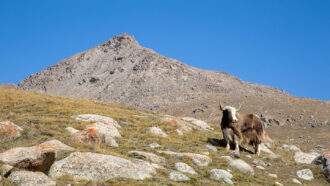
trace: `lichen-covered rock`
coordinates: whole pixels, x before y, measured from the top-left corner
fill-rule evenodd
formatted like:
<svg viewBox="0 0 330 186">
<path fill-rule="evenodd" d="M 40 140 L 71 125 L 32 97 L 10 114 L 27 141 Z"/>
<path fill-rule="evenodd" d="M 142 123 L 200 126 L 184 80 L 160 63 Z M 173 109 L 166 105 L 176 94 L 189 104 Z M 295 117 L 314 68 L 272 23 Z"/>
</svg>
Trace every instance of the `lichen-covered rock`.
<svg viewBox="0 0 330 186">
<path fill-rule="evenodd" d="M 212 162 L 212 159 L 207 156 L 199 154 L 191 153 L 179 153 L 171 151 L 158 151 L 158 153 L 162 153 L 178 157 L 179 158 L 184 157 L 188 157 L 192 159 L 194 163 L 198 166 L 208 166 L 208 164 Z"/>
<path fill-rule="evenodd" d="M 74 115 L 71 117 L 77 120 L 91 122 L 100 122 L 104 123 L 113 124 L 115 127 L 120 128 L 122 127 L 118 124 L 118 122 L 112 118 L 104 116 L 97 115 L 93 114 L 81 114 L 79 115 Z"/>
<path fill-rule="evenodd" d="M 151 133 L 158 136 L 163 137 L 167 137 L 167 134 L 166 133 L 162 131 L 163 130 L 158 127 L 149 127 L 148 129 L 150 133 Z"/>
<path fill-rule="evenodd" d="M 12 122 L 8 121 L 1 121 L 0 124 L 0 141 L 14 140 L 15 139 L 21 136 L 21 132 L 24 130 L 19 126 L 17 125 Z"/>
<path fill-rule="evenodd" d="M 191 174 L 196 175 L 197 173 L 194 169 L 187 164 L 182 162 L 178 162 L 175 164 L 175 168 L 179 171 L 184 173 L 188 173 Z"/>
<path fill-rule="evenodd" d="M 161 119 L 164 121 L 169 125 L 173 127 L 174 127 L 178 128 L 176 130 L 178 134 L 179 135 L 183 135 L 183 134 L 191 131 L 193 127 L 190 123 L 187 122 L 173 116 L 167 115 L 166 115 Z"/>
<path fill-rule="evenodd" d="M 312 181 L 310 180 L 314 179 L 312 171 L 309 169 L 301 169 L 303 170 L 298 170 L 297 172 L 297 176 L 302 179 L 309 181 Z"/>
<path fill-rule="evenodd" d="M 88 152 L 74 152 L 67 157 L 59 161 L 56 161 L 51 167 L 49 172 L 49 176 L 54 179 L 58 178 L 64 175 L 72 176 L 74 179 L 93 180 L 100 180 L 109 179 L 117 177 L 136 179 L 143 179 L 151 177 L 151 175 L 148 171 L 144 170 L 142 165 L 141 167 L 129 160 L 122 158 L 110 155 L 101 154 Z"/>
<path fill-rule="evenodd" d="M 5 163 L 13 166 L 23 168 L 34 171 L 39 171 L 47 173 L 50 167 L 55 160 L 56 153 L 62 151 L 75 149 L 64 144 L 57 140 L 51 140 L 35 146 L 29 147 L 19 147 L 11 149 L 0 154 L 0 160 Z"/>
<path fill-rule="evenodd" d="M 115 147 L 119 147 L 114 138 L 117 137 L 121 137 L 121 135 L 116 127 L 111 123 L 95 122 L 97 123 L 90 124 L 86 126 L 86 129 L 80 131 L 75 129 L 71 127 L 67 127 L 66 130 L 73 136 L 76 141 L 85 143 L 89 142 L 93 142 L 98 144 L 103 143 L 109 146 Z"/>
<path fill-rule="evenodd" d="M 16 172 L 11 173 L 9 177 L 8 178 L 11 182 L 17 185 L 24 186 L 47 186 L 55 186 L 56 184 L 57 183 L 48 177 L 48 176 L 41 172 L 20 171 L 14 171 Z"/>
<path fill-rule="evenodd" d="M 147 160 L 153 163 L 162 164 L 166 163 L 166 159 L 165 158 L 149 152 L 135 151 L 131 151 L 127 153 L 129 154 L 135 157 L 135 158 Z"/>
<path fill-rule="evenodd" d="M 298 152 L 295 152 L 294 156 L 294 160 L 296 164 L 310 164 L 319 156 L 321 155 L 315 152 L 307 153 L 305 153 L 300 151 L 296 151 Z"/>
<path fill-rule="evenodd" d="M 183 174 L 179 172 L 175 171 L 174 171 L 170 173 L 169 178 L 174 181 L 179 182 L 189 181 L 190 179 L 190 178 Z"/>
</svg>

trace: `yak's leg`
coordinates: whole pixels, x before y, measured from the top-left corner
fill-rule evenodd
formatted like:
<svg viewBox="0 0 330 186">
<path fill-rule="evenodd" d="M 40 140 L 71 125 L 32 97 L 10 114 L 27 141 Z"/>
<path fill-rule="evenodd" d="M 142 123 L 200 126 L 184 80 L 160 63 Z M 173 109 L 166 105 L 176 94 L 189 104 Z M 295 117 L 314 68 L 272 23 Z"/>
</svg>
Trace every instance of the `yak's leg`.
<svg viewBox="0 0 330 186">
<path fill-rule="evenodd" d="M 223 132 L 223 136 L 225 140 L 226 144 L 226 150 L 229 151 L 230 149 L 230 142 L 229 138 L 228 129 L 224 129 L 222 130 Z"/>
<path fill-rule="evenodd" d="M 240 141 L 238 136 L 236 135 L 234 135 L 235 151 L 238 153 L 239 153 L 239 149 Z"/>
<path fill-rule="evenodd" d="M 260 154 L 260 149 L 259 145 L 261 144 L 255 144 L 255 153 L 258 157 Z"/>
</svg>

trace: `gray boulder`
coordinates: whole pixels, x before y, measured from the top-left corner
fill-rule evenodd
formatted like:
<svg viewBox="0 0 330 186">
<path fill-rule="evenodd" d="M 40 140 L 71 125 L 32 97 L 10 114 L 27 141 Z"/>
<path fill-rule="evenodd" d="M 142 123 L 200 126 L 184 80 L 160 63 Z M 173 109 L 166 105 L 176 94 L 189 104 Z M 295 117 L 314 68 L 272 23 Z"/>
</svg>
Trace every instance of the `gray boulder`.
<svg viewBox="0 0 330 186">
<path fill-rule="evenodd" d="M 189 181 L 190 179 L 190 178 L 183 174 L 179 172 L 175 171 L 174 171 L 170 173 L 169 176 L 170 179 L 177 182 L 182 182 Z"/>
<path fill-rule="evenodd" d="M 253 176 L 254 175 L 254 171 L 252 167 L 244 161 L 240 159 L 233 159 L 229 156 L 222 156 L 221 158 L 227 161 L 228 166 L 233 169 L 234 169 L 234 171 L 240 172 L 240 173 L 249 175 Z"/>
<path fill-rule="evenodd" d="M 100 180 L 109 179 L 117 177 L 136 179 L 143 179 L 151 177 L 150 173 L 141 167 L 126 159 L 114 156 L 88 152 L 73 152 L 68 157 L 54 163 L 51 167 L 49 172 L 49 176 L 54 179 L 58 178 L 64 175 L 72 176 L 74 179 L 93 180 Z"/>
<path fill-rule="evenodd" d="M 210 172 L 210 178 L 217 180 L 222 180 L 226 178 L 230 179 L 234 176 L 232 174 L 225 170 L 221 169 L 212 169 Z"/>
<path fill-rule="evenodd" d="M 301 169 L 303 170 L 298 170 L 297 172 L 297 176 L 302 179 L 309 181 L 313 180 L 314 179 L 312 171 L 309 169 Z"/>
<path fill-rule="evenodd" d="M 182 162 L 179 162 L 175 164 L 175 168 L 179 171 L 185 173 L 187 173 L 195 175 L 197 174 L 195 170 L 187 164 Z"/>
<path fill-rule="evenodd" d="M 35 186 L 39 185 L 46 186 L 55 186 L 56 184 L 57 183 L 48 177 L 48 176 L 41 172 L 20 171 L 14 171 L 16 172 L 11 173 L 9 177 L 8 178 L 10 181 L 16 185 L 25 186 Z"/>
</svg>

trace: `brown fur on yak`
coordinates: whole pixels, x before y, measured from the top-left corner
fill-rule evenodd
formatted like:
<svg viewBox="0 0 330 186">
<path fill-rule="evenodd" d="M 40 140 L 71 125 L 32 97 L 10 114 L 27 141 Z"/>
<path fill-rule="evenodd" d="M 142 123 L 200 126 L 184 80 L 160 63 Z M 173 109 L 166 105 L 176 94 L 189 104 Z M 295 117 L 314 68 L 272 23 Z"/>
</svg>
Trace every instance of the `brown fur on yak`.
<svg viewBox="0 0 330 186">
<path fill-rule="evenodd" d="M 221 127 L 226 144 L 226 148 L 229 150 L 231 142 L 235 145 L 235 150 L 239 153 L 239 146 L 241 143 L 245 144 L 249 144 L 254 146 L 256 155 L 260 154 L 259 144 L 260 145 L 265 135 L 263 124 L 261 120 L 257 116 L 253 114 L 246 114 L 242 115 L 238 113 L 239 109 L 233 108 L 235 107 L 227 106 L 223 108 L 220 104 L 220 109 L 223 113 L 223 115 L 221 123 Z"/>
</svg>

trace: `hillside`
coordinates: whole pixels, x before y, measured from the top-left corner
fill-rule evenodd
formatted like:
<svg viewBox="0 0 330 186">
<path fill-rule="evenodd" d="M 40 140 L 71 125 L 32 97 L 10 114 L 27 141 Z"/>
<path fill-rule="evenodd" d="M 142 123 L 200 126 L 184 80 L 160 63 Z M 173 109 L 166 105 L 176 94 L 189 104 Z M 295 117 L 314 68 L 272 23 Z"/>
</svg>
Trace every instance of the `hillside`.
<svg viewBox="0 0 330 186">
<path fill-rule="evenodd" d="M 218 185 L 223 182 L 229 183 L 230 180 L 236 185 L 271 185 L 277 182 L 286 185 L 293 185 L 293 177 L 306 185 L 327 185 L 324 175 L 320 173 L 320 166 L 312 164 L 296 164 L 293 151 L 283 149 L 283 139 L 273 138 L 275 144 L 269 148 L 273 153 L 262 151 L 259 158 L 245 150 L 241 154 L 241 159 L 252 167 L 253 174 L 249 171 L 244 173 L 233 167 L 229 166 L 228 162 L 235 162 L 231 152 L 226 152 L 225 148 L 216 143 L 222 138 L 218 122 L 205 124 L 201 121 L 188 118 L 184 121 L 177 118 L 164 115 L 160 113 L 119 104 L 115 104 L 81 99 L 60 97 L 11 89 L 0 88 L 0 121 L 8 120 L 23 128 L 16 131 L 16 139 L 2 140 L 0 144 L 0 166 L 5 164 L 4 153 L 15 147 L 27 147 L 36 146 L 29 150 L 37 149 L 39 160 L 30 166 L 30 158 L 23 159 L 23 163 L 17 163 L 11 173 L 1 177 L 0 185 L 11 185 L 12 180 L 20 181 L 29 179 L 29 176 L 18 177 L 25 169 L 42 170 L 52 178 L 42 178 L 52 184 L 63 185 L 71 184 L 84 185 L 90 185 L 94 184 L 103 185 L 111 184 L 119 185 Z M 94 126 L 101 125 L 106 125 L 119 133 L 115 139 L 117 146 L 111 141 L 110 146 L 106 140 L 96 141 L 93 135 L 89 136 L 90 141 L 77 141 L 71 130 L 85 131 L 89 134 L 94 134 L 90 127 L 84 130 L 86 126 Z M 99 122 L 87 122 L 78 120 L 80 114 L 95 114 L 112 118 L 104 118 Z M 297 170 L 310 169 L 315 179 L 308 181 L 297 177 Z M 171 176 L 173 171 L 179 169 L 189 180 L 180 182 L 172 181 Z M 71 167 L 60 163 L 64 161 L 79 167 L 79 172 L 57 176 L 62 172 Z M 183 173 L 183 168 L 177 168 L 179 162 L 186 163 L 194 170 L 196 174 Z M 158 127 L 167 134 L 165 136 L 152 134 L 148 127 Z M 107 171 L 107 175 L 98 175 L 104 172 L 103 168 L 109 168 L 109 161 L 104 160 L 112 160 L 118 167 Z M 219 168 L 234 176 L 228 179 L 219 178 Z M 124 169 L 129 178 L 113 176 Z M 169 152 L 194 153 L 177 156 L 168 154 Z M 95 178 L 107 178 L 87 181 L 89 174 L 93 174 Z M 270 134 L 278 126 L 271 126 L 265 130 Z M 63 143 L 52 146 L 53 143 L 47 141 L 56 139 Z M 130 153 L 130 151 L 139 151 L 153 153 L 153 155 L 148 154 Z M 94 154 L 72 152 L 86 152 L 97 153 L 97 159 L 93 159 Z M 135 174 L 129 175 L 130 165 L 134 168 Z M 31 154 L 20 154 L 18 158 L 29 156 Z M 329 132 L 322 137 L 329 140 Z M 323 126 L 323 130 L 329 130 L 329 126 Z M 86 172 L 84 179 L 78 177 Z M 297 146 L 305 152 L 304 146 Z M 179 136 L 178 129 L 184 134 Z M 325 149 L 316 151 L 321 154 Z M 16 155 L 12 152 L 9 159 Z M 231 156 L 231 160 L 222 156 Z M 199 124 L 200 128 L 195 125 L 195 121 Z M 46 147 L 40 151 L 38 147 Z M 92 162 L 86 166 L 84 162 Z M 79 159 L 68 161 L 75 157 Z M 101 162 L 98 168 L 94 166 Z M 49 171 L 44 169 L 51 166 Z M 51 160 L 52 154 L 56 158 Z M 184 178 L 177 175 L 177 179 Z M 245 146 L 248 150 L 252 147 Z M 52 149 L 55 148 L 55 156 Z M 37 179 L 41 179 L 40 174 Z M 43 145 L 35 146 L 42 143 Z M 21 134 L 17 135 L 17 131 Z M 153 142 L 154 146 L 150 146 Z M 28 174 L 32 174 L 29 170 Z"/>
</svg>

